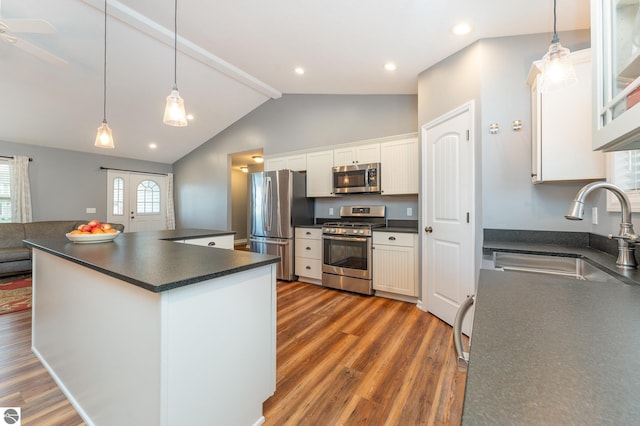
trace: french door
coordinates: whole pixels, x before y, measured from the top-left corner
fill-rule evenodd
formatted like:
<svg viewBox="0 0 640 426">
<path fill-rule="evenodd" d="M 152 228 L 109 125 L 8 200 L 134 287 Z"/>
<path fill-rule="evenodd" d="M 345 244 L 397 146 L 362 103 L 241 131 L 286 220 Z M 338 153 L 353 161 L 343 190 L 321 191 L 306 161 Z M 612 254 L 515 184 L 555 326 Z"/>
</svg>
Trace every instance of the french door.
<svg viewBox="0 0 640 426">
<path fill-rule="evenodd" d="M 122 223 L 125 227 L 125 232 L 131 232 L 155 230 L 166 230 L 166 190 L 166 176 L 162 175 L 127 172 L 112 170 L 107 171 L 108 180 L 107 221 L 111 223 Z"/>
</svg>

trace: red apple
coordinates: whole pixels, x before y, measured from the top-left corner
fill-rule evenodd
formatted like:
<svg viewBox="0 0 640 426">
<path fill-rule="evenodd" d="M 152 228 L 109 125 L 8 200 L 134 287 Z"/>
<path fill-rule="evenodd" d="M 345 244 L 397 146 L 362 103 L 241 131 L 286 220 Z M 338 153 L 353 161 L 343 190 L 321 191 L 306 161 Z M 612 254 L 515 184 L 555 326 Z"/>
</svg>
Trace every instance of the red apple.
<svg viewBox="0 0 640 426">
<path fill-rule="evenodd" d="M 100 222 L 97 220 L 91 220 L 88 224 L 90 227 L 95 228 L 100 226 Z"/>
<path fill-rule="evenodd" d="M 87 224 L 82 224 L 84 225 L 81 225 L 77 228 L 82 232 L 90 232 L 92 231 L 92 227 L 91 226 Z"/>
<path fill-rule="evenodd" d="M 102 223 L 101 225 L 101 229 L 104 231 L 106 231 L 112 228 L 111 224 L 107 223 Z"/>
</svg>

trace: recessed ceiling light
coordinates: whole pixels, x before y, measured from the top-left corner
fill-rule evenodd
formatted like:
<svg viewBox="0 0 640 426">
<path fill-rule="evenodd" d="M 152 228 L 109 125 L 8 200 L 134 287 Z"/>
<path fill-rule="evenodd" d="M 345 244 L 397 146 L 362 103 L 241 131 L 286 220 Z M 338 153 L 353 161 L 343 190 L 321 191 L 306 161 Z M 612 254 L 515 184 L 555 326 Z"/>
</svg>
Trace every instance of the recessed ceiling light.
<svg viewBox="0 0 640 426">
<path fill-rule="evenodd" d="M 384 68 L 389 71 L 395 71 L 397 67 L 396 66 L 394 63 L 390 62 L 389 62 L 384 65 Z"/>
<path fill-rule="evenodd" d="M 471 28 L 469 24 L 464 22 L 452 26 L 451 31 L 453 34 L 461 36 L 461 35 L 465 35 L 471 32 Z"/>
<path fill-rule="evenodd" d="M 186 118 L 188 119 L 186 120 L 193 120 L 194 118 L 193 114 L 187 114 Z"/>
<path fill-rule="evenodd" d="M 299 75 L 303 75 L 305 72 L 304 68 L 300 67 L 296 67 L 294 70 L 295 73 Z"/>
<path fill-rule="evenodd" d="M 157 148 L 157 144 L 155 143 L 149 143 L 148 147 L 151 149 L 155 149 Z"/>
</svg>

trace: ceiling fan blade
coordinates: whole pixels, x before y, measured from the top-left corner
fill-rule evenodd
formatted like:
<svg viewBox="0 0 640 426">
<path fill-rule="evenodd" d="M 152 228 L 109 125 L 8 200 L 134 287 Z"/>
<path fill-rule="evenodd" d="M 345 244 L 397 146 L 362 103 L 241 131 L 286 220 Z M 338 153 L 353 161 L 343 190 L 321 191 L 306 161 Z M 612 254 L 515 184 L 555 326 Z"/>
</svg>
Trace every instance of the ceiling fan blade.
<svg viewBox="0 0 640 426">
<path fill-rule="evenodd" d="M 9 32 L 16 33 L 32 33 L 53 34 L 57 32 L 57 31 L 53 25 L 46 21 L 41 19 L 0 19 L 0 23 L 3 23 L 7 27 Z"/>
<path fill-rule="evenodd" d="M 23 50 L 28 53 L 37 57 L 42 60 L 58 66 L 63 66 L 68 64 L 67 61 L 51 53 L 44 49 L 17 37 L 13 44 L 13 45 Z"/>
</svg>

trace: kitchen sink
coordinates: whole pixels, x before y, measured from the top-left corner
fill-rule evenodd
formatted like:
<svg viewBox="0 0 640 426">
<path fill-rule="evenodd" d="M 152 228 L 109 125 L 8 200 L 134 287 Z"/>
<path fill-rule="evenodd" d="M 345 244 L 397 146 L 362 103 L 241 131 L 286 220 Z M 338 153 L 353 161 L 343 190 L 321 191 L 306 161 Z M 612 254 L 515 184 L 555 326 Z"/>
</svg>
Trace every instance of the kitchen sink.
<svg viewBox="0 0 640 426">
<path fill-rule="evenodd" d="M 580 280 L 606 282 L 607 281 L 618 281 L 615 277 L 588 262 L 582 258 L 556 256 L 506 252 L 493 252 L 493 267 L 498 270 L 507 270 L 556 275 L 564 276 Z"/>
</svg>

